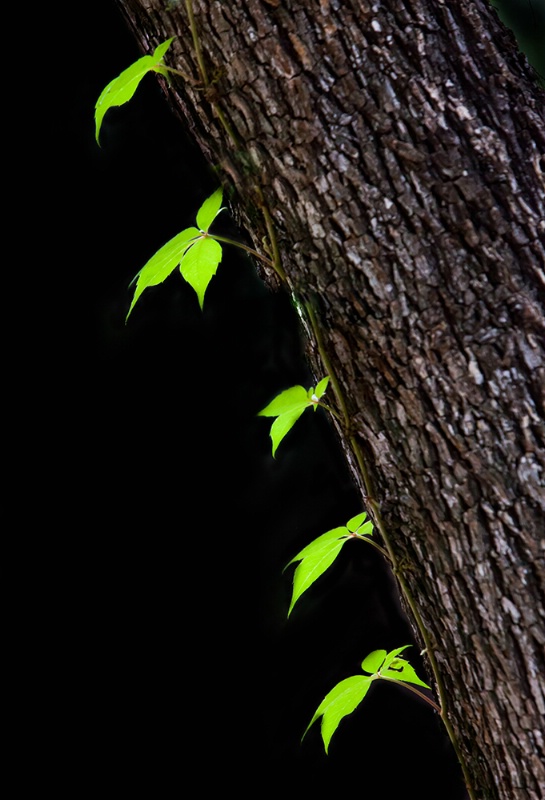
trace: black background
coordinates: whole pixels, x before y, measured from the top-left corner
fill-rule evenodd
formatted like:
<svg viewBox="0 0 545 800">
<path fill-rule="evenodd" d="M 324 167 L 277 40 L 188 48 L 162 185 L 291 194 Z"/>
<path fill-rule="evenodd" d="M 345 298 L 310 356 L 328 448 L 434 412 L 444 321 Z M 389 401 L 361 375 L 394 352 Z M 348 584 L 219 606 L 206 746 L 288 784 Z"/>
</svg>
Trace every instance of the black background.
<svg viewBox="0 0 545 800">
<path fill-rule="evenodd" d="M 359 672 L 361 661 L 370 650 L 412 643 L 389 575 L 371 547 L 347 544 L 334 566 L 298 603 L 288 622 L 292 570 L 281 572 L 298 550 L 324 531 L 344 523 L 362 509 L 326 418 L 308 411 L 271 458 L 269 421 L 255 415 L 276 393 L 296 383 L 310 384 L 295 314 L 286 298 L 263 287 L 251 262 L 228 246 L 200 311 L 194 291 L 176 274 L 143 295 L 126 326 L 124 322 L 133 291 L 127 286 L 152 253 L 183 228 L 193 224 L 198 205 L 219 185 L 213 169 L 207 165 L 169 109 L 153 76 L 147 77 L 128 106 L 107 112 L 99 149 L 94 139 L 94 104 L 104 85 L 141 55 L 112 2 L 102 1 L 51 22 L 50 48 L 63 50 L 63 91 L 47 129 L 52 141 L 43 149 L 43 180 L 53 205 L 46 246 L 56 264 L 52 290 L 63 313 L 51 314 L 50 331 L 62 370 L 66 442 L 60 455 L 60 494 L 69 497 L 71 540 L 58 549 L 69 563 L 58 598 L 63 657 L 52 645 L 48 656 L 58 667 L 64 695 L 58 781 L 78 790 L 138 792 L 152 796 L 211 791 L 331 793 L 378 792 L 387 799 L 415 790 L 421 799 L 461 800 L 465 795 L 443 728 L 430 707 L 399 687 L 376 683 L 360 708 L 342 721 L 325 756 L 317 723 L 301 744 L 301 736 L 322 698 L 339 680 Z M 216 229 L 234 234 L 228 214 L 224 211 Z M 423 672 L 416 646 L 406 656 Z"/>
</svg>

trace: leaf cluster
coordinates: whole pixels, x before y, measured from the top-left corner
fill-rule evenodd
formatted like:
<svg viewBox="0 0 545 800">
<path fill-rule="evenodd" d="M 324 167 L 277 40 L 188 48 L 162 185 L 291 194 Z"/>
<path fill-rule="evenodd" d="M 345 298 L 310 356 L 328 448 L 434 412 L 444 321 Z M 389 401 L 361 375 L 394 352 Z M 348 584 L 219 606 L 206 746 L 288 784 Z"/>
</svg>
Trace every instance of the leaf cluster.
<svg viewBox="0 0 545 800">
<path fill-rule="evenodd" d="M 270 435 L 272 442 L 272 455 L 275 456 L 278 446 L 306 409 L 310 407 L 316 410 L 327 388 L 329 377 L 325 376 L 317 385 L 306 390 L 303 386 L 297 385 L 285 390 L 278 395 L 264 408 L 259 412 L 257 416 L 277 417 L 271 426 Z"/>
<path fill-rule="evenodd" d="M 373 523 L 366 519 L 368 515 L 364 512 L 350 519 L 345 526 L 337 527 L 324 533 L 304 548 L 286 565 L 285 569 L 295 562 L 301 561 L 294 573 L 292 598 L 288 612 L 288 618 L 296 602 L 301 596 L 325 571 L 335 560 L 346 542 L 350 539 L 361 539 L 372 534 L 373 530 Z"/>
<path fill-rule="evenodd" d="M 211 279 L 215 275 L 222 257 L 222 247 L 209 232 L 210 226 L 222 209 L 222 188 L 220 188 L 204 201 L 197 214 L 196 221 L 197 227 L 189 227 L 178 234 L 156 252 L 135 277 L 136 289 L 126 318 L 127 320 L 141 294 L 146 288 L 162 283 L 178 266 L 183 277 L 196 291 L 200 307 L 203 308 L 204 296 Z"/>
<path fill-rule="evenodd" d="M 388 653 L 384 650 L 376 650 L 370 653 L 363 661 L 361 665 L 362 670 L 369 674 L 352 676 L 341 681 L 324 697 L 311 720 L 304 733 L 303 738 L 316 720 L 322 716 L 321 733 L 326 753 L 328 753 L 330 741 L 341 720 L 355 710 L 365 697 L 373 682 L 380 679 L 392 681 L 402 685 L 415 684 L 429 689 L 430 687 L 417 676 L 414 669 L 407 660 L 399 657 L 400 653 L 411 645 L 405 645 Z"/>
<path fill-rule="evenodd" d="M 148 73 L 153 72 L 168 76 L 168 71 L 163 62 L 163 58 L 175 36 L 158 45 L 152 55 L 146 55 L 136 61 L 118 76 L 108 83 L 101 93 L 95 105 L 95 137 L 98 144 L 103 119 L 107 111 L 113 107 L 120 106 L 129 101 L 133 96 L 141 81 Z"/>
<path fill-rule="evenodd" d="M 204 201 L 197 213 L 196 220 L 196 227 L 190 227 L 183 230 L 170 240 L 154 254 L 135 277 L 136 287 L 126 319 L 127 321 L 136 303 L 145 289 L 161 283 L 178 267 L 182 275 L 197 293 L 199 304 L 202 309 L 206 290 L 222 259 L 222 245 L 209 232 L 210 226 L 222 209 L 221 205 L 223 192 L 220 188 Z M 95 136 L 98 144 L 103 119 L 108 110 L 114 107 L 123 105 L 131 99 L 143 78 L 150 72 L 155 72 L 168 77 L 169 70 L 162 61 L 175 36 L 157 46 L 152 55 L 146 55 L 139 59 L 115 78 L 104 88 L 95 104 Z"/>
</svg>

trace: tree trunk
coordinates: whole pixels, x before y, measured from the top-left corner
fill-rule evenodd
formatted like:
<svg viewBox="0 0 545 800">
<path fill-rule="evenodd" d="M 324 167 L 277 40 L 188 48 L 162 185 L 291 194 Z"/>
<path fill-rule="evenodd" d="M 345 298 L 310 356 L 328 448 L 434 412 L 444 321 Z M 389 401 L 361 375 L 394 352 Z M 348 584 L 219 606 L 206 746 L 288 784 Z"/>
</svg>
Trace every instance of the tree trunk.
<svg viewBox="0 0 545 800">
<path fill-rule="evenodd" d="M 381 528 L 402 592 L 424 623 L 414 633 L 438 668 L 443 684 L 440 698 L 460 749 L 475 798 L 538 800 L 545 796 L 545 756 L 543 739 L 545 658 L 544 547 L 545 155 L 544 95 L 515 42 L 485 0 L 427 3 L 423 0 L 391 0 L 386 4 L 330 0 L 264 0 L 169 2 L 161 0 L 117 0 L 144 53 L 176 34 L 164 62 L 192 78 L 159 78 L 170 101 L 212 165 L 221 165 L 225 186 L 233 190 L 233 212 L 255 248 L 275 259 L 279 271 L 259 267 L 268 284 L 294 294 L 308 335 L 308 357 L 317 378 L 328 372 L 336 381 L 336 404 L 348 424 L 336 424 L 340 442 L 368 510 Z"/>
</svg>

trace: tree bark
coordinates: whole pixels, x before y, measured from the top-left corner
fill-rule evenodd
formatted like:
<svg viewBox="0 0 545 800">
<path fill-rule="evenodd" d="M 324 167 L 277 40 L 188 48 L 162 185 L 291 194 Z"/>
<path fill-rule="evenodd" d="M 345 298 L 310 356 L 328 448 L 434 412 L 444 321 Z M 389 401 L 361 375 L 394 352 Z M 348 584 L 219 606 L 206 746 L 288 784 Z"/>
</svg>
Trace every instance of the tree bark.
<svg viewBox="0 0 545 800">
<path fill-rule="evenodd" d="M 351 425 L 336 424 L 339 440 L 369 512 L 382 520 L 399 581 L 407 588 L 430 640 L 415 626 L 417 640 L 430 644 L 444 684 L 443 703 L 467 768 L 475 798 L 538 800 L 545 796 L 544 718 L 545 714 L 545 552 L 544 548 L 545 384 L 545 145 L 544 93 L 508 31 L 485 0 L 427 3 L 423 0 L 391 0 L 386 4 L 324 0 L 264 0 L 169 2 L 162 0 L 118 0 L 119 6 L 145 54 L 169 37 L 177 36 L 164 61 L 192 78 L 159 79 L 171 104 L 212 165 L 220 165 L 226 187 L 233 190 L 232 211 L 256 249 L 277 256 L 284 275 L 258 265 L 269 286 L 293 293 L 303 313 L 310 363 L 317 378 L 329 371 L 338 383 L 337 405 Z M 364 453 L 366 480 L 354 452 Z M 200 54 L 192 38 L 191 6 Z"/>
</svg>

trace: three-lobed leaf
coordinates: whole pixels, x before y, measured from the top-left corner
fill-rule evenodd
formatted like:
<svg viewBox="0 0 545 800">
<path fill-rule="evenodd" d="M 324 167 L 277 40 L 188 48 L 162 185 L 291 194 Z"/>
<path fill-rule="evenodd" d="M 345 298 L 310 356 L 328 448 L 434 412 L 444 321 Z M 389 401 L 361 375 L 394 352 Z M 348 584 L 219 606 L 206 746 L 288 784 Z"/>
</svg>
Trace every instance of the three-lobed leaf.
<svg viewBox="0 0 545 800">
<path fill-rule="evenodd" d="M 307 390 L 302 386 L 298 385 L 285 390 L 277 396 L 264 408 L 259 412 L 258 416 L 278 417 L 271 425 L 270 435 L 272 442 L 272 454 L 275 458 L 276 451 L 280 443 L 306 409 L 312 407 L 316 410 L 320 400 L 327 388 L 329 377 L 327 376 L 320 380 L 316 387 L 312 387 Z"/>
<path fill-rule="evenodd" d="M 420 680 L 409 662 L 399 657 L 399 653 L 411 645 L 406 645 L 389 652 L 385 650 L 376 650 L 366 656 L 361 665 L 363 670 L 369 674 L 365 676 L 353 676 L 343 680 L 334 687 L 321 702 L 304 733 L 303 738 L 316 720 L 322 715 L 321 732 L 326 754 L 331 740 L 342 718 L 353 712 L 365 697 L 373 681 L 378 679 L 395 680 L 401 684 L 408 683 L 414 683 L 429 688 L 427 684 Z"/>
<path fill-rule="evenodd" d="M 98 144 L 103 119 L 107 111 L 112 107 L 123 105 L 131 99 L 144 76 L 152 71 L 159 73 L 166 76 L 168 73 L 162 59 L 175 36 L 158 45 L 152 55 L 146 55 L 140 58 L 109 83 L 102 91 L 95 105 L 95 136 Z"/>
<path fill-rule="evenodd" d="M 146 288 L 161 283 L 179 266 L 181 274 L 197 293 L 199 304 L 202 309 L 206 290 L 222 259 L 222 246 L 208 232 L 210 226 L 221 210 L 222 189 L 221 187 L 203 202 L 197 214 L 197 227 L 190 227 L 176 235 L 154 254 L 136 276 L 136 289 L 126 319 L 127 320 L 140 296 Z"/>
<path fill-rule="evenodd" d="M 362 663 L 362 669 L 367 672 L 375 674 L 379 677 L 391 680 L 419 685 L 429 689 L 429 685 L 424 682 L 417 676 L 415 671 L 411 664 L 405 659 L 399 657 L 399 653 L 411 646 L 409 644 L 388 653 L 384 650 L 380 650 L 374 651 L 367 656 Z"/>
<path fill-rule="evenodd" d="M 288 618 L 296 602 L 301 596 L 331 565 L 335 560 L 346 541 L 351 538 L 360 538 L 372 534 L 373 526 L 371 521 L 366 522 L 367 514 L 363 512 L 350 519 L 346 526 L 342 526 L 332 529 L 321 535 L 304 548 L 286 565 L 285 569 L 296 561 L 301 561 L 294 573 L 292 597 L 288 612 Z"/>
</svg>

